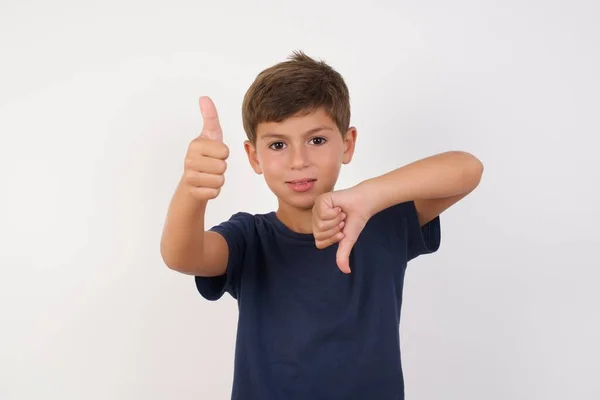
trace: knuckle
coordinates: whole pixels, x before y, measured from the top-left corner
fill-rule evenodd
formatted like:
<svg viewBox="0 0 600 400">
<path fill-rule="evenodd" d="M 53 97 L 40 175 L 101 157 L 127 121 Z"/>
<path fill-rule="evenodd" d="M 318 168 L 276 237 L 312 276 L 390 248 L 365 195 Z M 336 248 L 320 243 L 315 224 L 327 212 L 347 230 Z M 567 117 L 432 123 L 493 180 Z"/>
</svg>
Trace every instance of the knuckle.
<svg viewBox="0 0 600 400">
<path fill-rule="evenodd" d="M 216 174 L 223 174 L 225 173 L 227 169 L 227 165 L 226 161 L 222 160 L 215 160 L 213 167 Z"/>
<path fill-rule="evenodd" d="M 188 150 L 191 150 L 197 146 L 199 142 L 200 138 L 196 137 L 190 141 L 188 146 Z"/>
<path fill-rule="evenodd" d="M 184 180 L 189 183 L 193 178 L 193 171 L 189 170 L 185 170 L 184 173 Z"/>
<path fill-rule="evenodd" d="M 229 157 L 230 151 L 228 146 L 224 144 L 222 144 L 222 150 L 223 158 L 225 159 Z"/>
<path fill-rule="evenodd" d="M 224 177 L 221 175 L 206 175 L 205 179 L 206 185 L 206 186 L 214 189 L 218 189 L 223 186 L 224 181 Z"/>
<path fill-rule="evenodd" d="M 188 150 L 191 152 L 196 152 L 201 149 L 204 145 L 205 141 L 203 138 L 199 137 L 195 138 L 189 143 Z"/>
<path fill-rule="evenodd" d="M 186 157 L 184 161 L 184 166 L 186 169 L 190 169 L 194 168 L 195 162 L 195 160 L 194 159 L 190 157 Z"/>
</svg>

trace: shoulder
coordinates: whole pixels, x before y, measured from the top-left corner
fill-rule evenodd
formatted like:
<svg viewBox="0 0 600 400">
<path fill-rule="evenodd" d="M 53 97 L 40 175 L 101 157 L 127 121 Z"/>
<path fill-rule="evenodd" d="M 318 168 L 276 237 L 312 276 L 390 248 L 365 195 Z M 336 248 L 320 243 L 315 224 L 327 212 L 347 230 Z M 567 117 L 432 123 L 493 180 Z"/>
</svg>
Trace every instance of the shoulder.
<svg viewBox="0 0 600 400">
<path fill-rule="evenodd" d="M 237 226 L 250 225 L 254 223 L 258 215 L 249 213 L 249 212 L 240 211 L 231 215 L 228 219 L 221 222 L 214 227 L 224 227 Z"/>
<path fill-rule="evenodd" d="M 400 227 L 405 227 L 411 224 L 417 216 L 417 211 L 413 201 L 409 201 L 400 203 L 387 208 L 374 215 L 369 222 L 376 225 L 383 231 L 396 230 Z"/>
<path fill-rule="evenodd" d="M 378 234 L 397 244 L 404 243 L 408 251 L 408 261 L 420 255 L 432 253 L 436 252 L 439 248 L 441 243 L 441 221 L 439 215 L 421 227 L 419 219 L 418 212 L 414 201 L 407 201 L 394 205 L 384 210 L 372 217 L 373 230 Z"/>
<path fill-rule="evenodd" d="M 230 216 L 227 220 L 223 221 L 218 224 L 211 227 L 210 231 L 216 232 L 221 234 L 227 238 L 233 235 L 246 235 L 252 233 L 252 228 L 254 224 L 255 219 L 255 215 L 247 212 L 236 212 Z"/>
<path fill-rule="evenodd" d="M 239 239 L 244 238 L 248 239 L 256 236 L 263 231 L 268 230 L 272 222 L 269 217 L 270 214 L 251 213 L 243 211 L 239 211 L 231 215 L 230 218 L 210 228 L 210 230 L 221 234 L 227 238 L 234 237 Z"/>
</svg>

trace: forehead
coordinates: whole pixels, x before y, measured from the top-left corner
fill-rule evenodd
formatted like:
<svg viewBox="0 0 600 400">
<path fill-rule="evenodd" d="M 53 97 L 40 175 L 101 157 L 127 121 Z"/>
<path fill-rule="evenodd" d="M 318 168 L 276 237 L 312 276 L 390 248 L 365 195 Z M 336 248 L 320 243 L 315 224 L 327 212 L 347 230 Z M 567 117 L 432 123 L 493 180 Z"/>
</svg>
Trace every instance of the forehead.
<svg viewBox="0 0 600 400">
<path fill-rule="evenodd" d="M 301 113 L 291 117 L 281 122 L 267 122 L 259 123 L 256 130 L 257 138 L 258 139 L 265 135 L 270 134 L 285 136 L 293 136 L 300 135 L 322 127 L 337 132 L 337 127 L 335 123 L 327 113 L 327 112 L 322 109 L 317 109 L 319 110 L 309 113 Z"/>
</svg>

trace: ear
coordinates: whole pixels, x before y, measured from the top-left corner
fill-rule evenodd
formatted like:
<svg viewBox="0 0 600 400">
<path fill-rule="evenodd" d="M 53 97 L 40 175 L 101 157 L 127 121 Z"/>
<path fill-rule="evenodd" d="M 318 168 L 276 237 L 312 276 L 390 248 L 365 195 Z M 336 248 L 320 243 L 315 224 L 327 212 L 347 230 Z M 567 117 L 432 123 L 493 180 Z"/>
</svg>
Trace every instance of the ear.
<svg viewBox="0 0 600 400">
<path fill-rule="evenodd" d="M 254 145 L 248 140 L 247 139 L 244 143 L 244 147 L 250 164 L 254 171 L 258 174 L 262 174 L 262 170 L 259 162 L 255 145 Z"/>
<path fill-rule="evenodd" d="M 349 164 L 352 159 L 354 153 L 357 136 L 357 129 L 354 127 L 350 127 L 346 132 L 344 136 L 344 149 L 342 161 L 343 164 Z"/>
</svg>

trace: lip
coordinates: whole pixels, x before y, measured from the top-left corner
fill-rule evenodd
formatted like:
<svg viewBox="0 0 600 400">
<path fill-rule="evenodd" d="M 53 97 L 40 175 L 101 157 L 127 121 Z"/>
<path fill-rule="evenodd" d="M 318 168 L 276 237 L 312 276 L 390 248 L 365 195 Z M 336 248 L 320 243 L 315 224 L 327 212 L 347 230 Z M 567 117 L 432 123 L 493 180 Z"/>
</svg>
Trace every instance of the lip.
<svg viewBox="0 0 600 400">
<path fill-rule="evenodd" d="M 298 179 L 290 181 L 285 182 L 293 191 L 298 192 L 306 192 L 312 189 L 315 185 L 316 179 L 308 178 L 304 178 L 302 179 Z"/>
<path fill-rule="evenodd" d="M 301 179 L 297 179 L 289 181 L 286 181 L 286 183 L 291 184 L 299 184 L 307 182 L 316 181 L 316 179 L 310 178 L 303 178 Z"/>
</svg>

